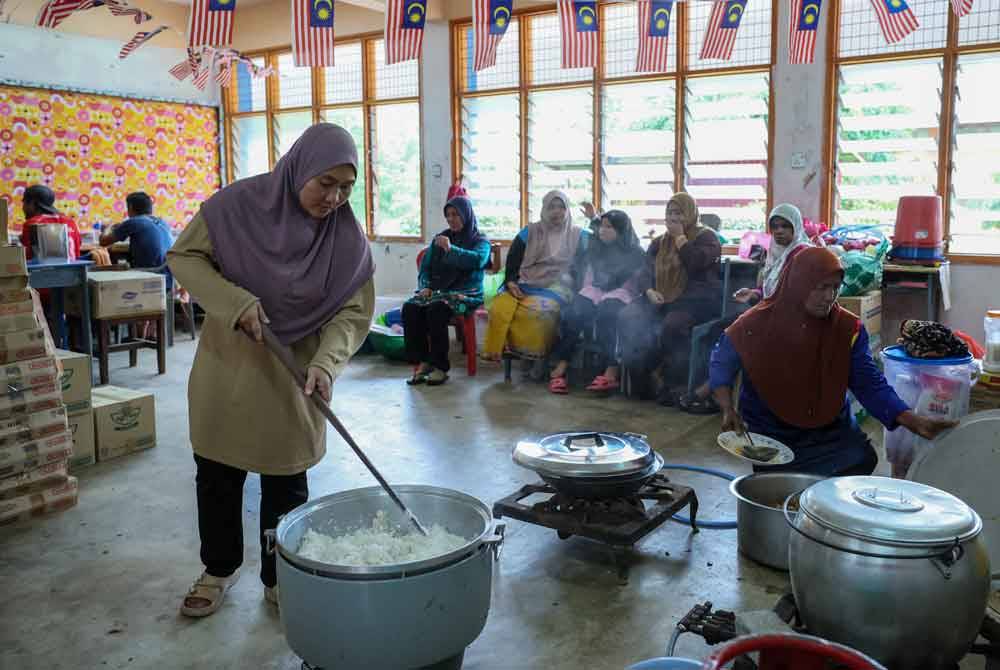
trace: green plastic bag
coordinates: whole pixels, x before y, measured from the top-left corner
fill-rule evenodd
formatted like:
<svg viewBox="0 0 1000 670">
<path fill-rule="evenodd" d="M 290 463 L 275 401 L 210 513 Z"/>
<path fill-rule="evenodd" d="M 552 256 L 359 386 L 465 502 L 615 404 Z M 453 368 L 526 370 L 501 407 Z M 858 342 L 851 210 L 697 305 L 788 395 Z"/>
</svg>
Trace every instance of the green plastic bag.
<svg viewBox="0 0 1000 670">
<path fill-rule="evenodd" d="M 880 237 L 881 241 L 878 245 L 870 246 L 863 251 L 854 250 L 846 252 L 840 257 L 845 273 L 840 295 L 847 297 L 861 295 L 881 287 L 883 278 L 884 261 L 890 248 L 889 241 L 876 226 L 849 226 L 832 232 L 844 230 L 855 233 Z"/>
<path fill-rule="evenodd" d="M 484 302 L 484 307 L 488 310 L 497 295 L 504 282 L 505 273 L 503 272 L 492 274 L 486 274 L 483 280 Z"/>
</svg>

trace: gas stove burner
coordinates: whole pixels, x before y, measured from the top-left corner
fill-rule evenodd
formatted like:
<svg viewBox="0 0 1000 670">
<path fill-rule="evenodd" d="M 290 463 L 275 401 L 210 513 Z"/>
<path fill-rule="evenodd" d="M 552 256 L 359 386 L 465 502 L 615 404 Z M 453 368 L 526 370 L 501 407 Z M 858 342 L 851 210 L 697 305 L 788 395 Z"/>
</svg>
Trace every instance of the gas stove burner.
<svg viewBox="0 0 1000 670">
<path fill-rule="evenodd" d="M 496 502 L 493 507 L 494 518 L 507 517 L 557 530 L 558 538 L 565 539 L 575 535 L 610 545 L 614 549 L 619 578 L 623 583 L 627 581 L 627 566 L 622 553 L 629 550 L 640 540 L 685 507 L 690 507 L 691 528 L 697 533 L 698 498 L 692 488 L 671 483 L 665 474 L 659 473 L 650 478 L 632 495 L 621 497 L 593 498 L 580 498 L 560 492 L 549 483 L 541 483 L 525 485 L 512 494 Z M 525 504 L 526 499 L 537 495 L 547 496 L 544 500 Z"/>
</svg>

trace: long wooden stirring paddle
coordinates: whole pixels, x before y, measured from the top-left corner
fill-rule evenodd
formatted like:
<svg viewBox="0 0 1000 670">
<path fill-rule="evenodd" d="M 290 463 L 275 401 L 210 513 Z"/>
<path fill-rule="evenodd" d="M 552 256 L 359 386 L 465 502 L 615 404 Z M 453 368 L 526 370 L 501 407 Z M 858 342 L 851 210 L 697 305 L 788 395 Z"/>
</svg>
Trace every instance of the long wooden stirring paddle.
<svg viewBox="0 0 1000 670">
<path fill-rule="evenodd" d="M 328 421 L 353 450 L 375 478 L 383 489 L 421 534 L 427 536 L 427 532 L 414 514 L 410 511 L 362 450 L 319 393 L 315 391 L 310 397 L 315 405 Z M 268 347 L 289 371 L 301 389 L 305 387 L 306 379 L 305 374 L 297 364 L 290 350 L 278 340 L 271 329 L 266 324 L 261 324 L 264 341 Z"/>
</svg>

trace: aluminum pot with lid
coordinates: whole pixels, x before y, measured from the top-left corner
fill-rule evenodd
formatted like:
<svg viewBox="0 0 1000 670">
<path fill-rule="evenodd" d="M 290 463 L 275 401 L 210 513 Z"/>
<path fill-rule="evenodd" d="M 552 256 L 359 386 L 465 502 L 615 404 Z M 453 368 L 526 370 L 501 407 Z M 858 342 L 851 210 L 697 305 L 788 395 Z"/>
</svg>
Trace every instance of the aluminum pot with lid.
<svg viewBox="0 0 1000 670">
<path fill-rule="evenodd" d="M 633 495 L 662 468 L 663 460 L 650 446 L 643 435 L 628 433 L 582 431 L 553 434 L 536 440 L 521 440 L 513 451 L 513 459 L 516 464 L 535 471 L 559 492 L 579 498 L 589 499 L 619 497 Z"/>
<path fill-rule="evenodd" d="M 799 496 L 799 515 L 788 521 L 793 529 L 789 550 L 791 584 L 799 612 L 810 633 L 850 646 L 897 670 L 933 670 L 953 667 L 968 651 L 979 630 L 985 613 L 990 584 L 990 564 L 980 533 L 983 524 L 977 512 L 949 493 L 914 482 L 878 477 L 856 476 L 827 479 L 811 486 Z"/>
</svg>

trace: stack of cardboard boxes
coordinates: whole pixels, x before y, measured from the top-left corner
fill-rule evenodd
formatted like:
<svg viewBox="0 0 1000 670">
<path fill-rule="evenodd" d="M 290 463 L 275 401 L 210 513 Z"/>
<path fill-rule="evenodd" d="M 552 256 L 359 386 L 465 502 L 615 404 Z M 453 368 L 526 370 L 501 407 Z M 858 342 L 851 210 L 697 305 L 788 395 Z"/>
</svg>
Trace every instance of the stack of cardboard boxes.
<svg viewBox="0 0 1000 670">
<path fill-rule="evenodd" d="M 867 331 L 869 336 L 870 349 L 877 363 L 881 364 L 879 353 L 882 348 L 882 290 L 874 290 L 859 296 L 841 297 L 837 300 L 840 306 L 857 316 Z M 849 393 L 851 413 L 860 421 L 867 417 L 867 413 L 853 394 Z"/>
<path fill-rule="evenodd" d="M 78 481 L 68 474 L 68 461 L 73 453 L 73 442 L 59 379 L 59 370 L 46 323 L 28 289 L 28 279 L 24 250 L 19 247 L 0 247 L 0 525 L 74 506 L 78 499 Z"/>
</svg>

